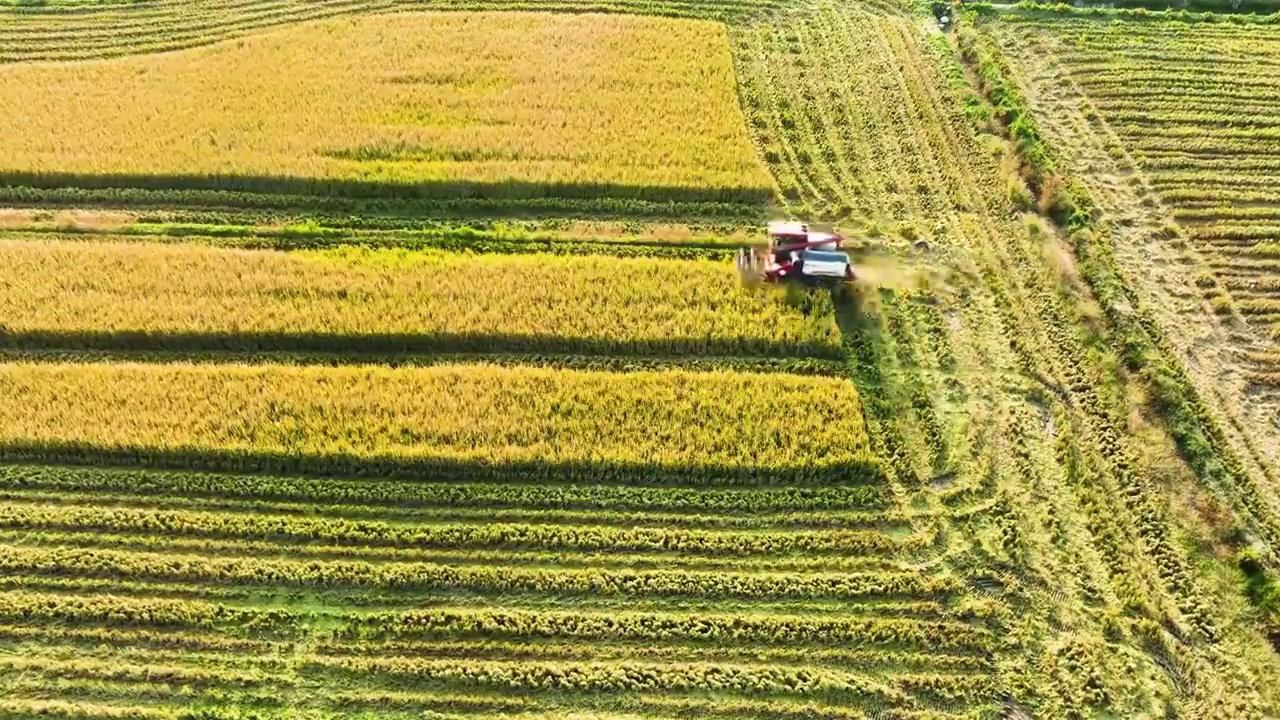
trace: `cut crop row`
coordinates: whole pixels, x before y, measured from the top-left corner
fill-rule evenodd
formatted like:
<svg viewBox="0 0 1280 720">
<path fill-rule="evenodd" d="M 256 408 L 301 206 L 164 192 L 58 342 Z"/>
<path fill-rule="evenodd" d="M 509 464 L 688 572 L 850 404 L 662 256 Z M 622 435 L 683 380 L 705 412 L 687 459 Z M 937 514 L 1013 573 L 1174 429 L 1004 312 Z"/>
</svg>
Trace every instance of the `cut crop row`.
<svg viewBox="0 0 1280 720">
<path fill-rule="evenodd" d="M 819 618 L 696 614 L 692 615 L 543 613 L 480 610 L 431 610 L 364 617 L 346 626 L 343 636 L 367 640 L 392 640 L 444 638 L 530 638 L 633 641 L 640 642 L 703 642 L 719 645 L 739 643 L 838 645 L 886 644 L 977 651 L 991 650 L 993 641 L 986 631 L 961 622 L 881 618 Z"/>
<path fill-rule="evenodd" d="M 902 572 L 930 559 L 929 548 L 906 547 L 899 553 L 874 552 L 854 555 L 821 555 L 815 554 L 738 556 L 673 552 L 660 549 L 628 551 L 590 552 L 533 549 L 453 548 L 443 549 L 310 543 L 298 543 L 290 548 L 289 558 L 300 561 L 412 562 L 454 566 L 486 565 L 531 568 L 552 568 L 569 570 L 646 571 L 650 570 L 717 571 L 752 573 Z M 238 559 L 280 555 L 282 546 L 274 541 L 248 538 L 209 538 L 186 535 L 125 533 L 73 530 L 41 530 L 38 537 L 43 544 L 68 549 L 105 550 L 137 552 L 170 552 L 222 559 Z M 24 532 L 0 530 L 0 542 L 20 545 L 34 537 Z"/>
<path fill-rule="evenodd" d="M 343 505 L 402 507 L 530 508 L 707 513 L 723 512 L 756 514 L 769 512 L 878 509 L 884 504 L 881 488 L 874 486 L 725 489 L 538 483 L 469 484 L 465 483 L 410 483 L 387 480 L 349 480 L 94 468 L 67 468 L 0 464 L 0 489 L 40 488 L 91 504 L 96 493 L 137 493 L 139 497 L 177 496 L 295 503 L 335 511 Z"/>
<path fill-rule="evenodd" d="M 923 649 L 871 644 L 846 647 L 751 645 L 708 643 L 687 643 L 665 644 L 646 642 L 631 643 L 614 640 L 557 642 L 549 640 L 507 641 L 495 639 L 471 640 L 390 640 L 373 643 L 318 640 L 313 647 L 314 653 L 332 656 L 366 656 L 374 649 L 381 655 L 463 660 L 483 657 L 495 660 L 547 661 L 551 662 L 633 660 L 645 662 L 758 664 L 763 661 L 780 667 L 842 669 L 853 667 L 868 673 L 981 673 L 990 671 L 991 659 L 982 655 L 927 647 Z M 12 628 L 15 637 L 36 637 L 37 628 Z M 86 638 L 112 636 L 96 629 L 84 633 Z M 61 636 L 55 632 L 49 641 L 58 642 Z M 0 626 L 0 638 L 4 637 L 6 627 Z"/>
<path fill-rule="evenodd" d="M 773 613 L 764 609 L 747 615 L 729 614 L 721 604 L 715 610 L 659 613 L 565 611 L 561 605 L 545 611 L 469 608 L 339 613 L 327 612 L 319 616 L 311 610 L 232 606 L 211 601 L 128 596 L 98 592 L 82 595 L 0 591 L 0 621 L 53 633 L 60 628 L 103 629 L 121 632 L 139 632 L 162 644 L 168 636 L 181 645 L 183 636 L 219 638 L 237 647 L 250 642 L 288 641 L 319 622 L 333 641 L 403 642 L 448 637 L 470 637 L 483 626 L 484 634 L 507 639 L 610 639 L 591 634 L 609 627 L 635 640 L 700 641 L 737 638 L 742 643 L 790 644 L 792 638 L 830 632 L 830 636 L 811 638 L 816 642 L 850 645 L 927 641 L 945 647 L 982 654 L 990 649 L 991 634 L 980 627 L 946 618 L 946 607 L 934 602 L 892 604 L 881 602 L 864 608 L 857 603 L 844 604 L 840 613 Z"/>
<path fill-rule="evenodd" d="M 822 638 L 822 646 L 792 647 L 788 637 L 755 638 L 735 629 L 731 635 L 714 633 L 714 629 L 697 623 L 701 615 L 673 616 L 673 624 L 696 625 L 697 634 L 665 633 L 659 638 L 635 639 L 624 633 L 598 638 L 547 635 L 509 640 L 504 632 L 471 640 L 460 640 L 466 633 L 450 633 L 442 639 L 390 637 L 314 640 L 314 651 L 329 655 L 363 656 L 371 653 L 440 658 L 466 658 L 570 660 L 587 657 L 601 659 L 624 658 L 685 662 L 706 660 L 758 662 L 762 655 L 780 665 L 856 666 L 889 670 L 980 672 L 989 667 L 984 636 L 978 636 L 976 645 L 950 643 L 947 632 L 967 626 L 944 622 L 862 621 L 866 632 L 856 630 L 857 622 L 833 621 L 847 630 L 834 643 Z M 204 657 L 274 657 L 287 647 L 282 640 L 253 640 L 234 636 L 226 630 L 202 631 L 80 625 L 0 624 L 0 642 L 38 642 L 62 652 L 101 653 L 105 649 L 134 657 L 188 660 Z"/>
<path fill-rule="evenodd" d="M 424 549 L 454 549 L 563 550 L 581 552 L 670 552 L 694 555 L 758 556 L 780 554 L 880 554 L 917 548 L 927 542 L 923 536 L 901 541 L 881 533 L 863 531 L 715 532 L 658 528 L 627 528 L 574 525 L 444 524 L 410 525 L 369 521 L 277 515 L 82 507 L 45 507 L 10 502 L 0 508 L 0 528 L 39 531 L 43 530 L 100 531 L 111 533 L 161 534 L 197 538 L 259 538 L 286 545 L 305 543 Z"/>
<path fill-rule="evenodd" d="M 1271 240 L 1280 238 L 1280 230 L 1267 224 L 1280 206 L 1280 196 L 1273 188 L 1280 179 L 1280 157 L 1277 153 L 1280 75 L 1272 61 L 1280 48 L 1280 29 L 1261 26 L 1192 26 L 1170 19 L 1081 24 L 1063 17 L 1042 17 L 1028 21 L 1037 37 L 1083 49 L 1064 52 L 1059 61 L 1085 95 L 1096 100 L 1098 122 L 1106 123 L 1135 158 L 1139 169 L 1149 172 L 1160 199 L 1170 206 L 1176 219 L 1191 226 L 1188 236 L 1222 277 L 1248 265 L 1252 258 L 1272 255 Z M 1271 292 L 1261 291 L 1218 311 L 1239 312 L 1264 329 L 1273 320 Z"/>
<path fill-rule="evenodd" d="M 906 695 L 888 682 L 880 682 L 846 673 L 812 670 L 799 671 L 761 666 L 707 665 L 654 665 L 637 663 L 583 664 L 517 663 L 476 661 L 460 664 L 453 661 L 425 660 L 407 657 L 381 658 L 330 657 L 313 659 L 317 669 L 384 676 L 413 683 L 413 687 L 501 687 L 513 690 L 543 689 L 589 693 L 654 691 L 680 694 L 713 690 L 734 694 L 757 695 L 794 695 L 823 697 L 833 701 L 842 699 L 856 701 L 874 697 L 887 701 L 906 701 Z"/>
</svg>

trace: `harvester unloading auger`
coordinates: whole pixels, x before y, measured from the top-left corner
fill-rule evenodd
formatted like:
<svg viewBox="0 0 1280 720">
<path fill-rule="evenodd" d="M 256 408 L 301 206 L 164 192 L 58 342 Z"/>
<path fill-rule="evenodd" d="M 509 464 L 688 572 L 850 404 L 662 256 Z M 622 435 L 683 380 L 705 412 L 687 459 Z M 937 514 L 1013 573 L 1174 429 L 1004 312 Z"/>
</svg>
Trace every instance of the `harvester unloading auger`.
<svg viewBox="0 0 1280 720">
<path fill-rule="evenodd" d="M 853 281 L 856 277 L 848 254 L 840 249 L 844 247 L 844 236 L 833 233 L 811 231 L 807 224 L 795 222 L 770 222 L 768 228 L 769 241 L 767 247 L 741 248 L 737 257 L 737 268 L 745 283 L 798 283 L 813 287 L 832 287 Z"/>
</svg>

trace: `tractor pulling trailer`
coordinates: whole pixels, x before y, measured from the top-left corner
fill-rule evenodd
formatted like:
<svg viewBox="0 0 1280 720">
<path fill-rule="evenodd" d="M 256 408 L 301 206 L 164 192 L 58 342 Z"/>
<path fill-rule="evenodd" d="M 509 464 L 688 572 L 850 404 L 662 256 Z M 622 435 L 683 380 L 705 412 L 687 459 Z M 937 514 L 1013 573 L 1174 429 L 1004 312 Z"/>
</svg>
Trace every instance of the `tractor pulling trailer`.
<svg viewBox="0 0 1280 720">
<path fill-rule="evenodd" d="M 848 253 L 842 251 L 845 241 L 840 234 L 811 231 L 807 224 L 795 222 L 771 222 L 768 226 L 769 241 L 767 248 L 740 248 L 737 258 L 737 269 L 745 282 L 786 283 L 798 283 L 813 287 L 832 287 L 852 281 L 856 278 Z"/>
</svg>

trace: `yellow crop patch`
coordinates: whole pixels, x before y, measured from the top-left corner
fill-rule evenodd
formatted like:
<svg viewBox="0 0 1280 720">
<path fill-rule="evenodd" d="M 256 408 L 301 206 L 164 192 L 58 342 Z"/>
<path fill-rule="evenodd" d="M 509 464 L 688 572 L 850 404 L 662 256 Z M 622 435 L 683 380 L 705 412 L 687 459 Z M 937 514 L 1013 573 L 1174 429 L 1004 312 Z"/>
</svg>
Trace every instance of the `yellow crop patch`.
<svg viewBox="0 0 1280 720">
<path fill-rule="evenodd" d="M 736 97 L 733 70 L 724 28 L 714 22 L 618 16 L 523 13 L 424 13 L 332 19 L 182 52 L 66 65 L 24 64 L 0 67 L 0 125 L 23 129 L 0 137 L 0 171 L 12 175 L 127 175 L 168 186 L 234 187 L 236 179 L 326 181 L 301 185 L 305 190 L 330 190 L 336 181 L 417 185 L 422 195 L 483 194 L 506 197 L 538 196 L 581 185 L 594 194 L 637 195 L 647 188 L 721 189 L 727 197 L 764 196 L 770 180 L 750 143 Z"/>
<path fill-rule="evenodd" d="M 197 457 L 209 453 L 308 456 L 327 470 L 340 458 L 346 463 L 493 462 L 599 463 L 676 468 L 767 468 L 830 481 L 846 468 L 870 463 L 870 449 L 854 386 L 844 379 L 725 372 L 699 373 L 681 371 L 618 373 L 447 364 L 430 368 L 149 365 L 121 364 L 2 364 L 0 374 L 0 458 L 10 444 L 54 451 L 67 446 L 109 451 L 169 452 Z"/>
<path fill-rule="evenodd" d="M 728 262 L 647 258 L 514 256 L 355 250 L 294 253 L 120 243 L 0 242 L 0 318 L 9 333 L 48 333 L 66 344 L 85 334 L 172 336 L 216 335 L 227 349 L 278 349 L 272 338 L 293 335 L 328 337 L 319 346 L 342 347 L 376 336 L 397 336 L 406 350 L 424 338 L 439 337 L 439 346 L 465 350 L 546 350 L 548 339 L 565 350 L 615 353 L 840 356 L 839 330 L 829 313 L 804 313 L 779 293 L 754 291 L 741 285 Z"/>
</svg>

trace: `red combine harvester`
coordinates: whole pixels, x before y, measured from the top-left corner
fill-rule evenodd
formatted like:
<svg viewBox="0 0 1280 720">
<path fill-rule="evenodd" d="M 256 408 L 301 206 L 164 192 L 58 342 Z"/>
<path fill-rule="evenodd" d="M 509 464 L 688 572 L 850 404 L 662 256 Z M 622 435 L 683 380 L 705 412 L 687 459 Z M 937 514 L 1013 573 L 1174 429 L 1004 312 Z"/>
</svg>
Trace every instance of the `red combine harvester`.
<svg viewBox="0 0 1280 720">
<path fill-rule="evenodd" d="M 795 222 L 770 222 L 768 226 L 769 243 L 767 248 L 744 248 L 739 250 L 737 261 L 738 270 L 744 281 L 773 283 L 796 282 L 809 286 L 832 286 L 855 280 L 855 275 L 848 254 L 838 250 L 844 247 L 844 239 L 840 234 L 810 231 L 807 224 Z"/>
</svg>

